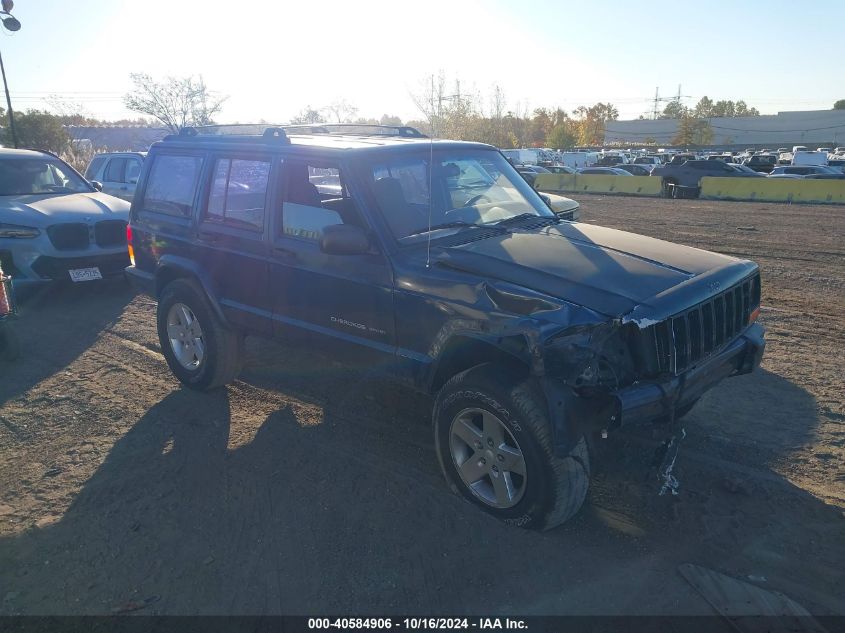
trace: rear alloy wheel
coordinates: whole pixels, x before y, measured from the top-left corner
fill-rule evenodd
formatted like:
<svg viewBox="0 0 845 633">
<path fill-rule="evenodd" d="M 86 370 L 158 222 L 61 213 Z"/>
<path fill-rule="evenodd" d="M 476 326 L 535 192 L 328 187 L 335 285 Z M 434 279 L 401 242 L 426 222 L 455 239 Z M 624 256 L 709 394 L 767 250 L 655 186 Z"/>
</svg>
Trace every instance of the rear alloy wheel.
<svg viewBox="0 0 845 633">
<path fill-rule="evenodd" d="M 188 306 L 182 303 L 174 303 L 169 309 L 167 319 L 167 333 L 172 352 L 178 361 L 185 369 L 194 370 L 200 366 L 205 356 L 205 343 L 201 326 L 197 318 Z"/>
<path fill-rule="evenodd" d="M 170 369 L 183 384 L 193 389 L 208 390 L 231 382 L 237 377 L 241 365 L 243 337 L 241 333 L 225 326 L 215 314 L 202 288 L 193 280 L 182 278 L 169 283 L 163 290 L 159 299 L 157 314 L 157 326 L 161 348 Z"/>
</svg>

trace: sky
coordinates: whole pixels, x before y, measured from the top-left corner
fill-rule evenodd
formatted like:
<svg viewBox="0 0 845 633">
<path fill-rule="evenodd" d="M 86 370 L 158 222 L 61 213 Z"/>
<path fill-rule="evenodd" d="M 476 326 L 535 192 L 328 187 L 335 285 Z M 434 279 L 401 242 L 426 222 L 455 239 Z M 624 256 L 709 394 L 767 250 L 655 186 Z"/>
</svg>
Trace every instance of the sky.
<svg viewBox="0 0 845 633">
<path fill-rule="evenodd" d="M 664 98 L 681 93 L 689 106 L 705 95 L 715 99 L 742 99 L 765 114 L 788 110 L 828 109 L 845 94 L 841 27 L 845 22 L 845 4 L 842 0 L 739 2 L 735 0 L 622 2 L 427 0 L 423 2 L 326 0 L 319 2 L 184 0 L 15 0 L 14 14 L 23 25 L 18 33 L 0 33 L 0 45 L 15 110 L 47 109 L 51 94 L 95 117 L 111 119 L 137 116 L 124 108 L 122 97 L 131 87 L 129 73 L 142 71 L 155 77 L 201 75 L 213 92 L 228 96 L 218 122 L 270 121 L 283 124 L 308 105 L 317 108 L 342 99 L 357 107 L 359 117 L 394 115 L 406 120 L 423 118 L 412 97 L 432 75 L 444 73 L 451 89 L 459 78 L 461 93 L 476 93 L 486 108 L 494 83 L 503 89 L 510 110 L 524 112 L 543 107 L 571 109 L 601 101 L 615 104 L 622 120 L 651 113 L 656 87 Z"/>
</svg>

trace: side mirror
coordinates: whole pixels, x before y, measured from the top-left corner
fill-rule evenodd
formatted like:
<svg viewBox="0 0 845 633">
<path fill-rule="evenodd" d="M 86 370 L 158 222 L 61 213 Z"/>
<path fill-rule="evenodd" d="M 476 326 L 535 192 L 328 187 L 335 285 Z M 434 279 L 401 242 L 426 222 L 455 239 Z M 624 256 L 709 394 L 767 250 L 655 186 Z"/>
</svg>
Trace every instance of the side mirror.
<svg viewBox="0 0 845 633">
<path fill-rule="evenodd" d="M 91 180 L 90 183 L 94 189 L 100 192 L 102 192 L 103 188 L 103 184 L 100 182 L 95 180 Z"/>
<path fill-rule="evenodd" d="M 320 243 L 321 249 L 325 254 L 344 255 L 358 255 L 367 253 L 370 248 L 370 241 L 365 231 L 361 228 L 356 226 L 339 224 L 341 225 L 330 225 L 324 228 Z"/>
<path fill-rule="evenodd" d="M 550 209 L 552 208 L 552 204 L 551 200 L 548 196 L 541 193 L 540 192 L 539 196 Z"/>
</svg>

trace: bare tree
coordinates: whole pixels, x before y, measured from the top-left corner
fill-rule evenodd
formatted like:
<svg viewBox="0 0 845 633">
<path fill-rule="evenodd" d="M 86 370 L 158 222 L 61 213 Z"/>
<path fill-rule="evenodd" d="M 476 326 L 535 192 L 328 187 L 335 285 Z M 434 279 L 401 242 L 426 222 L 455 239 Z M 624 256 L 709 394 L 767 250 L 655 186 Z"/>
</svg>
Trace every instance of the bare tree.
<svg viewBox="0 0 845 633">
<path fill-rule="evenodd" d="M 341 98 L 324 107 L 323 110 L 327 115 L 334 119 L 336 123 L 348 123 L 353 121 L 358 112 L 358 108 L 352 105 L 345 100 Z"/>
<path fill-rule="evenodd" d="M 291 119 L 291 124 L 297 125 L 306 124 L 311 124 L 324 123 L 326 122 L 324 117 L 320 110 L 315 109 L 308 105 L 298 114 Z"/>
<path fill-rule="evenodd" d="M 180 78 L 170 77 L 159 83 L 145 73 L 131 73 L 130 77 L 134 85 L 133 91 L 124 95 L 124 103 L 128 109 L 154 117 L 173 133 L 178 133 L 181 128 L 213 124 L 213 116 L 219 113 L 227 97 L 218 97 L 211 94 L 201 76 Z"/>
</svg>

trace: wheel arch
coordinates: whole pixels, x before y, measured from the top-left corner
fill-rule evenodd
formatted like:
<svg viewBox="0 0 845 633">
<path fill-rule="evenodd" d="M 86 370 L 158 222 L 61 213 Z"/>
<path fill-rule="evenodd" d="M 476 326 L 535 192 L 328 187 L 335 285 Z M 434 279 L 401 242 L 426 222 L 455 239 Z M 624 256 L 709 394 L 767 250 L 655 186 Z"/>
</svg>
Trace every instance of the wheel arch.
<svg viewBox="0 0 845 633">
<path fill-rule="evenodd" d="M 528 344 L 525 337 L 519 335 L 492 340 L 465 334 L 451 336 L 433 366 L 428 383 L 428 391 L 433 394 L 439 391 L 451 377 L 470 368 L 489 363 L 502 367 L 521 377 L 526 377 L 531 374 L 530 356 L 528 352 Z"/>
<path fill-rule="evenodd" d="M 215 315 L 225 325 L 229 325 L 219 303 L 217 292 L 212 281 L 195 262 L 189 259 L 165 255 L 160 260 L 155 275 L 155 297 L 160 297 L 165 287 L 173 281 L 179 279 L 188 279 L 193 281 L 199 286 L 209 302 Z"/>
</svg>

